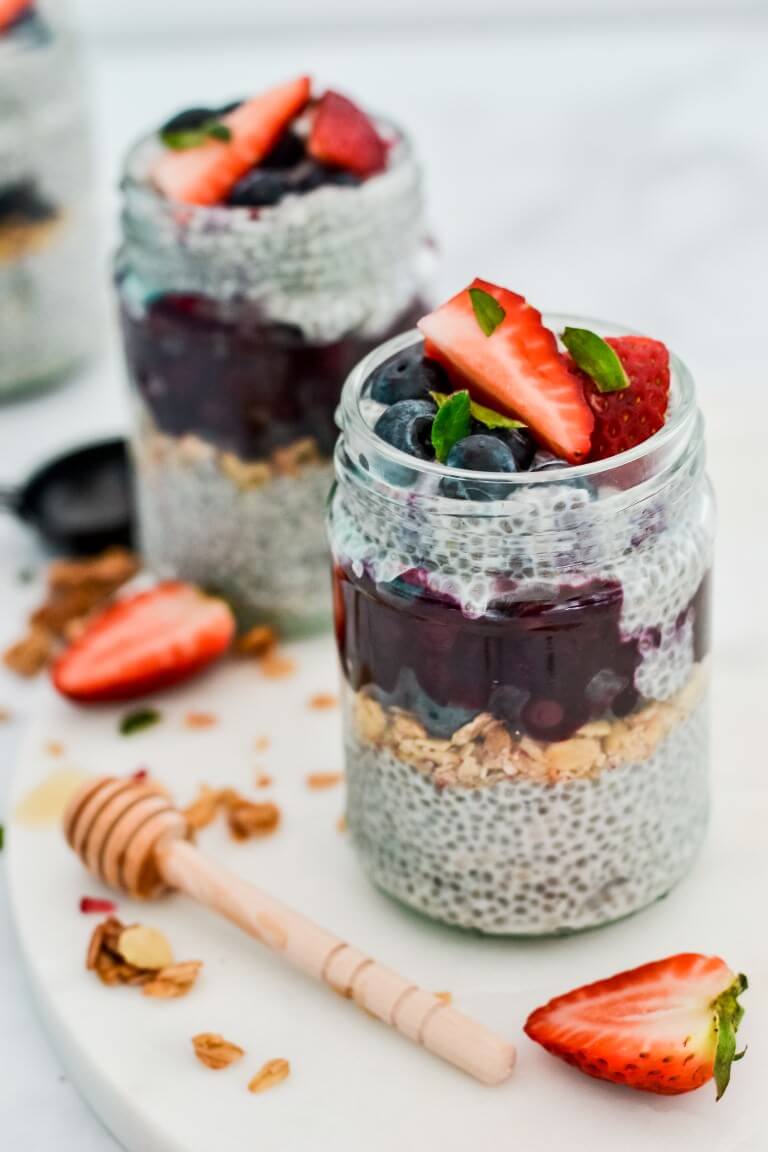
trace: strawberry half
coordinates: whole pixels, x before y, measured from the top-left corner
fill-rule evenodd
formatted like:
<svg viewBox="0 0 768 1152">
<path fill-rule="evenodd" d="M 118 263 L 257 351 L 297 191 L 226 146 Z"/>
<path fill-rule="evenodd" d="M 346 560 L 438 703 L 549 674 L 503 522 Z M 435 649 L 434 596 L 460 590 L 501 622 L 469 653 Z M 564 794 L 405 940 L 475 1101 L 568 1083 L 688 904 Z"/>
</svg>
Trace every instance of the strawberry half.
<svg viewBox="0 0 768 1152">
<path fill-rule="evenodd" d="M 27 9 L 31 8 L 33 0 L 0 0 L 0 30 L 10 26 L 25 13 Z"/>
<path fill-rule="evenodd" d="M 321 98 L 314 113 L 308 144 L 308 153 L 320 163 L 342 168 L 365 178 L 386 168 L 387 147 L 369 117 L 350 100 L 336 92 L 328 91 Z"/>
<path fill-rule="evenodd" d="M 142 593 L 117 601 L 94 619 L 79 638 L 55 663 L 52 674 L 54 685 L 61 694 L 79 701 L 127 700 L 173 684 L 194 674 L 222 654 L 230 645 L 235 629 L 233 614 L 225 601 L 205 595 L 193 586 L 180 582 L 166 582 Z"/>
<path fill-rule="evenodd" d="M 181 151 L 166 150 L 159 158 L 151 171 L 154 184 L 170 200 L 202 205 L 212 205 L 222 202 L 237 181 L 251 168 L 266 157 L 292 120 L 303 110 L 310 97 L 310 78 L 304 75 L 291 82 L 274 88 L 244 103 L 220 119 L 231 134 L 228 141 L 210 140 L 196 147 Z"/>
<path fill-rule="evenodd" d="M 668 349 L 660 341 L 640 336 L 624 336 L 606 339 L 618 356 L 629 378 L 630 386 L 619 391 L 601 392 L 593 380 L 573 365 L 573 369 L 582 379 L 585 397 L 594 415 L 591 456 L 593 460 L 606 459 L 642 443 L 663 427 L 668 407 L 670 388 L 670 362 Z"/>
<path fill-rule="evenodd" d="M 573 463 L 583 462 L 589 453 L 593 416 L 585 400 L 581 384 L 560 353 L 553 333 L 543 325 L 540 313 L 529 305 L 522 296 L 477 278 L 470 286 L 421 320 L 418 325 L 431 350 L 443 362 L 447 361 L 459 377 L 467 382 L 473 399 L 496 410 L 522 420 L 543 444 L 557 455 Z M 475 309 L 473 293 L 492 298 L 500 308 L 501 317 L 489 335 L 482 327 Z"/>
<path fill-rule="evenodd" d="M 697 954 L 679 954 L 580 988 L 551 1001 L 531 1014 L 524 1027 L 528 1036 L 554 1054 L 589 1075 L 645 1091 L 669 1095 L 689 1092 L 715 1077 L 718 1101 L 727 1088 L 732 1062 L 744 1054 L 736 1054 L 736 1033 L 744 1012 L 737 998 L 747 987 L 746 977 L 734 973 L 721 959 Z"/>
</svg>

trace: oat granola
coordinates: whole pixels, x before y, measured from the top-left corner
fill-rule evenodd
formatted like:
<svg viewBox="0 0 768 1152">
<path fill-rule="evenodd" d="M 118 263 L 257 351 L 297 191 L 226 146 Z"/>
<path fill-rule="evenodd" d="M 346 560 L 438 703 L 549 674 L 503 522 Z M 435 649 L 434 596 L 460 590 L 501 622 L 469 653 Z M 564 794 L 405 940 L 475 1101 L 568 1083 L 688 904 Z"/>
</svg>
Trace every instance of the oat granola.
<svg viewBox="0 0 768 1152">
<path fill-rule="evenodd" d="M 221 1035 L 213 1033 L 201 1033 L 194 1036 L 192 1040 L 195 1055 L 199 1061 L 212 1070 L 223 1070 L 244 1057 L 245 1053 L 244 1049 L 224 1039 Z"/>
<path fill-rule="evenodd" d="M 544 744 L 526 736 L 518 737 L 510 733 L 503 721 L 482 712 L 446 739 L 431 737 L 417 717 L 399 708 L 386 709 L 364 688 L 353 699 L 353 721 L 358 738 L 364 743 L 391 750 L 397 759 L 432 777 L 437 786 L 477 787 L 491 785 L 505 778 L 530 779 L 544 783 L 597 777 L 601 772 L 648 759 L 666 736 L 692 712 L 705 690 L 707 679 L 706 662 L 694 665 L 691 676 L 681 690 L 667 702 L 654 701 L 622 719 L 594 721 L 583 726 L 570 739 Z"/>
</svg>

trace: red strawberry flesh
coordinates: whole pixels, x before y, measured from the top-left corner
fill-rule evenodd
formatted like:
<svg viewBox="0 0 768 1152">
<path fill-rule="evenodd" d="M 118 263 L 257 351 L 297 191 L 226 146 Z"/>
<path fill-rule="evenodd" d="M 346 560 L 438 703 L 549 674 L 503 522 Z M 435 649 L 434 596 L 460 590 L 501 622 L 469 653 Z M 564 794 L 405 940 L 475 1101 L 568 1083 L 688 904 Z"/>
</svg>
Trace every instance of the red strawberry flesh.
<svg viewBox="0 0 768 1152">
<path fill-rule="evenodd" d="M 720 958 L 684 953 L 642 966 L 580 988 L 556 998 L 532 1013 L 524 1026 L 528 1036 L 555 1055 L 593 1077 L 660 1094 L 674 1095 L 694 1090 L 716 1076 L 719 1100 L 727 1085 L 735 1049 L 735 1033 L 743 1013 L 736 998 L 746 987 L 746 979 L 733 972 Z"/>
<path fill-rule="evenodd" d="M 457 377 L 466 381 L 473 399 L 498 411 L 520 419 L 552 452 L 572 463 L 583 462 L 589 454 L 593 415 L 585 400 L 581 383 L 560 353 L 553 333 L 543 325 L 540 313 L 529 305 L 522 296 L 477 278 L 470 286 L 421 320 L 418 325 L 434 355 L 451 365 Z M 490 335 L 485 334 L 474 312 L 469 289 L 478 289 L 494 298 L 504 311 L 504 317 Z"/>
<path fill-rule="evenodd" d="M 328 91 L 321 98 L 314 113 L 307 151 L 316 160 L 324 164 L 345 169 L 364 178 L 383 170 L 387 161 L 387 145 L 379 135 L 370 118 L 349 99 L 333 91 Z"/>
<path fill-rule="evenodd" d="M 193 586 L 179 582 L 167 582 L 140 594 L 117 601 L 94 619 L 79 638 L 55 663 L 52 674 L 55 687 L 63 695 L 79 701 L 127 700 L 175 683 L 192 675 L 220 656 L 230 646 L 235 627 L 231 610 L 222 600 L 207 596 Z"/>
<path fill-rule="evenodd" d="M 290 123 L 306 107 L 310 94 L 310 78 L 304 75 L 245 102 L 221 119 L 232 135 L 229 141 L 210 140 L 196 147 L 180 151 L 165 150 L 157 160 L 152 171 L 152 178 L 157 188 L 170 200 L 200 205 L 212 205 L 221 203 L 239 179 L 268 155 Z"/>
<path fill-rule="evenodd" d="M 33 0 L 0 0 L 0 30 L 10 26 L 31 7 Z"/>
<path fill-rule="evenodd" d="M 606 459 L 628 450 L 645 441 L 663 427 L 668 409 L 670 386 L 670 362 L 668 348 L 658 340 L 637 336 L 610 337 L 606 341 L 616 352 L 629 378 L 629 387 L 619 391 L 601 393 L 588 375 L 573 367 L 582 380 L 586 399 L 594 415 L 595 425 L 592 437 L 591 460 Z"/>
</svg>

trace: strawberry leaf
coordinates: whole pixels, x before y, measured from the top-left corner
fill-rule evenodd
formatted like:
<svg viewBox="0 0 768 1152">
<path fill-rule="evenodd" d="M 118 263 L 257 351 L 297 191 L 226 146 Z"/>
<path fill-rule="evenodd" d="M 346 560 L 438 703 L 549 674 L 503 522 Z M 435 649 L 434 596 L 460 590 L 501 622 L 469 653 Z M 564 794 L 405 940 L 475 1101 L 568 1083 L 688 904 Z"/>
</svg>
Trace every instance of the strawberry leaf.
<svg viewBox="0 0 768 1152">
<path fill-rule="evenodd" d="M 490 337 L 505 317 L 505 310 L 493 296 L 479 288 L 469 288 L 469 294 L 474 314 L 481 329 L 486 337 Z"/>
<path fill-rule="evenodd" d="M 602 337 L 586 329 L 566 327 L 561 335 L 561 339 L 577 366 L 591 378 L 601 393 L 620 391 L 630 386 L 630 380 L 616 352 Z"/>
<path fill-rule="evenodd" d="M 492 409 L 470 400 L 470 411 L 473 418 L 490 429 L 501 427 L 506 428 L 519 429 L 527 426 L 520 421 L 502 414 Z M 440 409 L 450 398 L 450 394 L 435 392 L 429 393 Z"/>
<path fill-rule="evenodd" d="M 739 975 L 732 985 L 716 999 L 713 1005 L 715 1016 L 714 1023 L 717 1035 L 717 1045 L 714 1064 L 714 1074 L 717 1091 L 717 1101 L 721 1099 L 729 1084 L 732 1063 L 742 1058 L 745 1052 L 736 1053 L 736 1035 L 745 1011 L 738 1001 L 738 996 L 749 987 L 745 975 Z"/>
<path fill-rule="evenodd" d="M 471 412 L 469 393 L 465 390 L 451 394 L 438 402 L 438 410 L 432 426 L 431 438 L 437 460 L 443 464 L 454 444 L 468 435 L 470 430 Z"/>
</svg>

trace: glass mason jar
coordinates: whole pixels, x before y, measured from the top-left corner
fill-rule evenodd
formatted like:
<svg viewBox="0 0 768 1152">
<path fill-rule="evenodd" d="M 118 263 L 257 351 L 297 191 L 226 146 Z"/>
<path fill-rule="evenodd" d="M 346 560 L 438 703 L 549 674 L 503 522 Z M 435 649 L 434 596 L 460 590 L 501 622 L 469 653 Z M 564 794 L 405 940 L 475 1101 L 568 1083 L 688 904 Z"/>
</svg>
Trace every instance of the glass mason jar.
<svg viewBox="0 0 768 1152">
<path fill-rule="evenodd" d="M 471 499 L 449 498 L 440 491 L 445 466 L 405 456 L 372 432 L 366 381 L 377 365 L 419 338 L 410 332 L 374 352 L 355 368 L 345 386 L 329 523 L 333 554 L 336 630 L 344 678 L 348 825 L 365 870 L 382 889 L 431 917 L 488 933 L 534 935 L 571 932 L 614 921 L 665 895 L 687 870 L 702 840 L 708 818 L 707 671 L 710 575 L 714 528 L 713 496 L 705 471 L 703 424 L 688 371 L 673 357 L 670 411 L 664 428 L 644 444 L 611 460 L 532 473 L 488 474 L 449 470 Z M 622 329 L 579 319 L 550 317 L 554 331 L 569 323 L 618 336 Z"/>
<path fill-rule="evenodd" d="M 38 0 L 14 23 L 0 31 L 0 397 L 46 385 L 65 374 L 92 350 L 97 325 L 94 303 L 98 295 L 93 237 L 95 232 L 89 139 L 81 65 L 71 29 Z"/>
<path fill-rule="evenodd" d="M 242 625 L 271 622 L 285 635 L 305 633 L 331 622 L 324 508 L 332 480 L 332 454 L 337 432 L 334 419 L 343 381 L 355 363 L 383 339 L 412 325 L 423 311 L 422 288 L 426 252 L 420 174 L 408 139 L 388 126 L 393 142 L 386 171 L 357 186 L 328 186 L 285 199 L 272 208 L 198 207 L 169 202 L 153 190 L 146 175 L 158 148 L 153 140 L 142 141 L 128 158 L 124 179 L 123 244 L 116 262 L 127 365 L 137 404 L 135 447 L 141 541 L 150 566 L 216 589 L 232 603 Z"/>
</svg>

